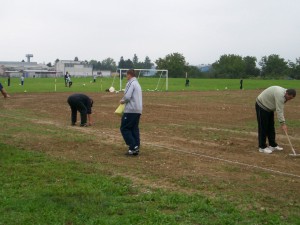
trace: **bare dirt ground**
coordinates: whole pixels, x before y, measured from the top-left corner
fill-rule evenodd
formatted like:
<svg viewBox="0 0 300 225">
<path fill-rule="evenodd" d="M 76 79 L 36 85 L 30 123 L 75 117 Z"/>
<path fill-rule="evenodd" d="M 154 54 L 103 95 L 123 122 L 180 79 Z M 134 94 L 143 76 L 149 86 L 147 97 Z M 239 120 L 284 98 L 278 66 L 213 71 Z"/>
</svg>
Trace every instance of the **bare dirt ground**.
<svg viewBox="0 0 300 225">
<path fill-rule="evenodd" d="M 70 111 L 66 101 L 70 93 L 14 94 L 11 99 L 1 101 L 0 121 L 4 121 L 1 137 L 1 141 L 26 149 L 44 152 L 55 157 L 81 161 L 96 164 L 109 174 L 129 177 L 135 184 L 150 188 L 158 187 L 169 190 L 181 191 L 192 193 L 198 192 L 213 197 L 221 196 L 241 203 L 241 207 L 251 207 L 275 209 L 279 206 L 287 212 L 292 208 L 296 211 L 300 206 L 300 158 L 289 157 L 291 150 L 286 137 L 277 124 L 277 142 L 284 147 L 284 151 L 271 154 L 263 154 L 258 152 L 256 127 L 256 118 L 254 106 L 256 97 L 261 90 L 249 91 L 171 92 L 143 92 L 144 111 L 140 121 L 141 137 L 141 154 L 137 157 L 125 157 L 126 147 L 119 132 L 120 118 L 113 113 L 123 93 L 93 93 L 89 94 L 95 101 L 93 110 L 94 126 L 85 128 L 70 126 Z M 300 117 L 299 110 L 300 97 L 287 103 L 285 110 L 291 140 L 296 150 L 300 151 Z M 244 198 L 249 195 L 249 199 Z"/>
</svg>

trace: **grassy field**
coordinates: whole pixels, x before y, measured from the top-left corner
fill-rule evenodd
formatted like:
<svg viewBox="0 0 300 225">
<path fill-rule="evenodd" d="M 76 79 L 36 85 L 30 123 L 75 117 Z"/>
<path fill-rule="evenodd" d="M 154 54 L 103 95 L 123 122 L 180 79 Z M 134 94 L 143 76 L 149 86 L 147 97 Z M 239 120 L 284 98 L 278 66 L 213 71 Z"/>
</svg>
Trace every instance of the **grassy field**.
<svg viewBox="0 0 300 225">
<path fill-rule="evenodd" d="M 72 78 L 73 86 L 70 88 L 65 87 L 63 78 L 53 79 L 55 78 L 31 78 L 25 79 L 24 86 L 21 86 L 19 78 L 11 78 L 11 87 L 7 87 L 6 80 L 7 79 L 1 78 L 0 81 L 9 93 L 32 92 L 56 92 L 77 92 L 102 92 L 112 86 L 114 86 L 119 91 L 120 83 L 119 79 L 105 78 L 98 78 L 95 84 L 92 81 L 92 77 L 86 78 Z M 190 86 L 185 88 L 185 79 L 181 78 L 169 78 L 168 91 L 196 91 L 219 90 L 238 90 L 240 86 L 239 85 L 240 79 L 190 79 Z M 245 79 L 243 86 L 245 90 L 262 89 L 274 85 L 280 85 L 287 88 L 297 88 L 300 84 L 300 80 L 259 80 Z M 140 83 L 144 91 L 157 89 L 160 90 L 165 90 L 165 79 L 151 78 L 140 78 Z M 124 89 L 126 82 L 125 78 L 122 82 L 122 86 Z"/>
<path fill-rule="evenodd" d="M 13 147 L 8 145 L 0 144 L 0 177 L 2 185 L 0 195 L 0 225 L 19 224 L 25 225 L 38 224 L 115 224 L 123 225 L 130 224 L 209 224 L 213 225 L 218 224 L 299 224 L 299 215 L 292 215 L 288 218 L 283 218 L 279 213 L 269 212 L 263 208 L 244 210 L 239 208 L 234 202 L 221 198 L 208 198 L 201 194 L 189 194 L 177 192 L 171 192 L 160 189 L 152 189 L 148 187 L 136 186 L 129 179 L 119 176 L 110 176 L 99 164 L 81 163 L 48 157 L 43 154 Z"/>
<path fill-rule="evenodd" d="M 30 224 L 64 224 L 68 225 L 93 224 L 227 224 L 300 224 L 300 189 L 299 158 L 288 158 L 289 146 L 284 135 L 278 135 L 278 139 L 285 147 L 285 152 L 266 155 L 257 152 L 255 113 L 253 109 L 255 98 L 262 88 L 272 85 L 280 85 L 286 87 L 299 87 L 299 81 L 283 80 L 244 80 L 245 91 L 239 91 L 239 80 L 190 79 L 191 87 L 183 92 L 185 79 L 170 79 L 169 83 L 171 92 L 145 92 L 143 96 L 144 108 L 141 124 L 143 146 L 140 157 L 134 158 L 123 156 L 125 147 L 119 131 L 120 120 L 113 113 L 122 94 L 105 93 L 104 89 L 111 86 L 112 79 L 102 79 L 102 91 L 100 79 L 95 83 L 90 83 L 90 79 L 74 78 L 74 86 L 70 88 L 64 87 L 63 79 L 57 80 L 57 93 L 54 93 L 54 79 L 25 79 L 25 86 L 19 86 L 19 79 L 13 79 L 10 87 L 5 86 L 5 80 L 1 78 L 1 82 L 13 96 L 9 99 L 0 98 L 0 123 L 2 127 L 0 137 L 0 225 Z M 87 128 L 71 127 L 69 111 L 66 101 L 69 92 L 85 92 L 96 100 L 94 107 L 95 125 Z M 288 103 L 286 112 L 291 140 L 296 147 L 300 145 L 299 98 Z M 144 90 L 151 89 L 153 83 L 151 79 L 145 79 L 142 85 Z M 241 162 L 246 165 L 239 165 L 228 161 Z M 252 165 L 273 170 L 253 168 Z M 212 159 L 214 156 L 229 162 Z M 273 171 L 283 172 L 290 175 L 283 175 Z"/>
</svg>

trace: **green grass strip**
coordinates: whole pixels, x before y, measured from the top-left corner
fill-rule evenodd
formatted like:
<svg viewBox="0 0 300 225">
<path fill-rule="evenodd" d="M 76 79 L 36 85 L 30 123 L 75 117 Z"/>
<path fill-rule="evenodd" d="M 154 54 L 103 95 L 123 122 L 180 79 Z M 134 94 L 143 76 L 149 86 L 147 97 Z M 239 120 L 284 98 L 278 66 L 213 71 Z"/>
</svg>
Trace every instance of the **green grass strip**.
<svg viewBox="0 0 300 225">
<path fill-rule="evenodd" d="M 222 199 L 210 199 L 198 194 L 177 193 L 133 185 L 130 180 L 119 176 L 111 176 L 101 170 L 100 165 L 75 162 L 52 158 L 44 154 L 20 149 L 0 143 L 0 225 L 31 224 L 118 224 L 122 225 L 131 224 L 238 224 L 299 224 L 299 215 L 284 217 L 275 212 L 256 210 L 243 211 L 239 209 L 232 203 Z"/>
</svg>

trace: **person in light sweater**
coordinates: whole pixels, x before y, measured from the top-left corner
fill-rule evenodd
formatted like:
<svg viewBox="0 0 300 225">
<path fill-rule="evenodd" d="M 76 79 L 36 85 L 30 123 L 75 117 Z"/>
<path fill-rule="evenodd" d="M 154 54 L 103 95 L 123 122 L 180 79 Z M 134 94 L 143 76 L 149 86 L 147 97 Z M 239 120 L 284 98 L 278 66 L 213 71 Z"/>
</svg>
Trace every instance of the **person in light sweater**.
<svg viewBox="0 0 300 225">
<path fill-rule="evenodd" d="M 274 117 L 274 113 L 276 110 L 277 117 L 282 129 L 287 133 L 287 126 L 285 122 L 284 111 L 284 106 L 286 102 L 296 97 L 296 89 L 286 89 L 282 87 L 278 86 L 272 86 L 264 90 L 257 98 L 255 106 L 256 107 L 256 111 L 258 126 L 258 134 L 259 152 L 265 153 L 269 154 L 276 150 L 283 150 L 283 148 L 279 146 L 276 142 L 275 127 Z M 266 141 L 268 137 L 269 146 L 267 146 Z"/>
<path fill-rule="evenodd" d="M 125 104 L 124 114 L 122 115 L 120 130 L 124 140 L 129 147 L 127 154 L 129 155 L 138 156 L 140 149 L 140 139 L 139 122 L 143 107 L 142 102 L 142 90 L 140 85 L 136 77 L 135 72 L 133 69 L 127 71 L 126 77 L 128 81 L 126 85 L 123 98 L 120 101 L 121 104 Z"/>
</svg>

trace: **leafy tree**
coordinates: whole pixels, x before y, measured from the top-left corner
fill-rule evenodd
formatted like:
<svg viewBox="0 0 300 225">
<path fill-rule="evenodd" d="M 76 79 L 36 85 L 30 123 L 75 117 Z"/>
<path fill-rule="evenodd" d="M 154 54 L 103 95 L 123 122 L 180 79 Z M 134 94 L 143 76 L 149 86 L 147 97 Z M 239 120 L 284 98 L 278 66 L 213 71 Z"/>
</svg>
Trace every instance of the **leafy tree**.
<svg viewBox="0 0 300 225">
<path fill-rule="evenodd" d="M 136 54 L 135 53 L 132 61 L 134 69 L 135 68 L 139 68 L 140 64 L 138 60 L 138 58 Z"/>
<path fill-rule="evenodd" d="M 130 69 L 134 68 L 133 62 L 129 59 L 128 59 L 125 61 L 123 57 L 122 55 L 118 64 L 118 68 L 123 69 Z"/>
<path fill-rule="evenodd" d="M 154 64 L 153 64 L 148 56 L 146 56 L 144 62 L 140 62 L 138 59 L 137 55 L 135 53 L 132 61 L 133 65 L 134 68 L 139 69 L 150 69 L 152 68 Z M 128 68 L 130 68 L 129 66 Z"/>
<path fill-rule="evenodd" d="M 256 67 L 257 58 L 255 57 L 247 56 L 243 58 L 243 60 L 245 64 L 245 74 L 247 77 L 252 76 L 257 76 L 261 73 L 260 72 L 259 68 Z"/>
<path fill-rule="evenodd" d="M 101 68 L 101 62 L 96 60 L 90 60 L 89 64 L 93 66 L 93 70 L 100 70 Z"/>
<path fill-rule="evenodd" d="M 134 66 L 133 62 L 129 59 L 128 58 L 125 62 L 125 68 L 131 69 L 135 67 Z"/>
<path fill-rule="evenodd" d="M 142 64 L 142 68 L 145 69 L 151 69 L 154 65 L 151 61 L 149 57 L 147 56 L 146 55 L 144 62 Z"/>
<path fill-rule="evenodd" d="M 289 74 L 288 74 L 291 78 L 296 79 L 300 79 L 300 58 L 298 58 L 297 57 L 296 62 L 297 63 L 291 62 L 288 63 L 289 70 Z"/>
<path fill-rule="evenodd" d="M 122 55 L 118 64 L 118 68 L 123 69 L 121 68 L 126 68 L 126 64 L 124 59 Z"/>
<path fill-rule="evenodd" d="M 78 62 L 79 60 L 77 56 L 74 58 L 75 59 L 73 60 Z"/>
<path fill-rule="evenodd" d="M 52 65 L 50 61 L 48 64 L 45 64 L 49 67 L 52 67 Z"/>
<path fill-rule="evenodd" d="M 165 58 L 160 58 L 157 60 L 155 62 L 157 66 L 157 69 L 167 69 L 169 72 L 169 77 L 185 77 L 185 73 L 187 72 L 187 66 L 188 66 L 183 55 L 179 53 L 170 53 L 172 54 L 168 54 Z"/>
<path fill-rule="evenodd" d="M 189 77 L 201 77 L 202 75 L 202 74 L 198 67 L 196 66 L 188 66 L 187 68 L 187 72 Z"/>
<path fill-rule="evenodd" d="M 222 55 L 219 60 L 212 64 L 213 69 L 215 74 L 215 77 L 219 77 L 236 78 L 240 78 L 244 76 L 245 74 L 245 67 L 246 69 L 245 63 L 242 57 L 237 55 L 231 54 L 229 55 Z"/>
<path fill-rule="evenodd" d="M 261 62 L 260 60 L 259 64 L 261 67 L 261 75 L 265 77 L 265 76 L 269 76 L 275 78 L 283 77 L 283 76 L 287 74 L 288 70 L 288 63 L 283 59 L 285 58 L 280 58 L 279 55 L 274 54 L 267 57 L 267 56 L 262 57 Z"/>
<path fill-rule="evenodd" d="M 114 60 L 115 59 L 109 58 L 105 58 L 107 59 L 102 60 L 101 65 L 102 63 L 101 69 L 104 70 L 116 71 L 117 68 L 116 63 Z"/>
<path fill-rule="evenodd" d="M 60 60 L 58 58 L 56 59 L 54 64 L 57 64 Z"/>
</svg>

